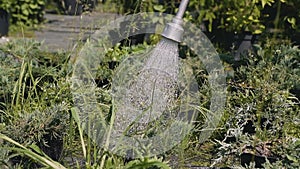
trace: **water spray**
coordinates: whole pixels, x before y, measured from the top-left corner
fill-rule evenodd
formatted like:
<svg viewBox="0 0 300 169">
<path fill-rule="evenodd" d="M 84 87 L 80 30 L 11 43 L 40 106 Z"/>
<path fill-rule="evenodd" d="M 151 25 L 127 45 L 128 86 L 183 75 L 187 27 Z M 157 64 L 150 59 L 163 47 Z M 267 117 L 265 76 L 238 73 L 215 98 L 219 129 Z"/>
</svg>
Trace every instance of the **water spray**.
<svg viewBox="0 0 300 169">
<path fill-rule="evenodd" d="M 216 51 L 207 37 L 194 25 L 187 22 L 183 23 L 182 18 L 188 3 L 188 0 L 182 0 L 176 17 L 170 15 L 164 16 L 154 12 L 154 17 L 168 20 L 173 17 L 172 22 L 167 24 L 162 34 L 162 39 L 157 45 L 146 49 L 143 53 L 130 55 L 123 60 L 115 70 L 112 79 L 111 93 L 112 101 L 110 123 L 106 122 L 106 113 L 98 103 L 94 78 L 97 74 L 98 64 L 104 61 L 106 56 L 104 50 L 111 47 L 114 43 L 124 39 L 122 34 L 111 37 L 107 32 L 121 29 L 120 32 L 127 32 L 119 25 L 125 21 L 136 22 L 137 28 L 143 28 L 144 23 L 149 23 L 149 30 L 139 29 L 135 32 L 130 33 L 127 37 L 144 33 L 156 33 L 159 23 L 153 23 L 153 14 L 145 17 L 144 13 L 122 17 L 111 23 L 102 29 L 95 32 L 89 42 L 84 45 L 75 64 L 74 72 L 72 76 L 72 92 L 81 123 L 84 127 L 85 131 L 98 145 L 111 153 L 132 158 L 149 157 L 161 154 L 170 150 L 176 145 L 180 143 L 193 128 L 195 116 L 202 116 L 200 98 L 199 87 L 192 68 L 189 59 L 179 59 L 178 43 L 184 41 L 187 47 L 193 48 L 197 57 L 205 66 L 208 73 L 208 79 L 211 89 L 210 111 L 203 115 L 205 120 L 203 130 L 199 136 L 199 141 L 203 142 L 210 136 L 220 120 L 226 100 L 226 80 L 223 66 Z M 104 166 L 104 161 L 100 166 Z M 185 33 L 183 37 L 184 28 Z"/>
<path fill-rule="evenodd" d="M 149 123 L 156 120 L 162 116 L 162 113 L 170 119 L 175 108 L 178 96 L 178 83 L 177 85 L 179 70 L 179 56 L 178 43 L 181 42 L 182 36 L 184 31 L 182 25 L 183 21 L 182 18 L 188 3 L 188 0 L 182 0 L 177 15 L 173 18 L 172 22 L 167 24 L 162 34 L 162 39 L 152 51 L 148 52 L 143 56 L 146 60 L 135 78 L 124 86 L 127 90 L 123 93 L 118 95 L 124 96 L 120 101 L 115 101 L 119 106 L 117 111 L 123 116 L 118 116 L 117 122 L 124 123 L 125 126 L 132 125 L 128 131 L 130 133 L 136 133 L 139 131 L 146 131 Z M 125 124 L 127 120 L 125 119 L 131 119 L 128 121 L 135 121 L 136 125 L 129 124 Z"/>
</svg>

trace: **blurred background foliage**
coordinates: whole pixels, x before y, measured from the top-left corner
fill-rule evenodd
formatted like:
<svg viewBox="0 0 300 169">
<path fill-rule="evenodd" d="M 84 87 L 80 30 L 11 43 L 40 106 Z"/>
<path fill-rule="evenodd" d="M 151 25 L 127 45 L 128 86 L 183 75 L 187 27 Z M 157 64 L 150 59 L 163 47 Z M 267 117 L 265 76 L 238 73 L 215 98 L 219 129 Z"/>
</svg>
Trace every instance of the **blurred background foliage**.
<svg viewBox="0 0 300 169">
<path fill-rule="evenodd" d="M 188 8 L 186 12 L 185 19 L 199 25 L 204 25 L 208 34 L 212 34 L 216 37 L 221 34 L 235 34 L 247 32 L 258 35 L 265 34 L 275 37 L 279 36 L 291 39 L 299 44 L 300 34 L 299 24 L 300 20 L 300 11 L 298 10 L 300 6 L 300 0 L 242 0 L 244 1 L 236 0 L 190 0 Z M 115 0 L 111 0 L 107 2 L 118 4 L 118 11 L 122 14 L 130 14 L 138 12 L 162 12 L 174 14 L 178 7 L 180 0 L 172 0 L 168 1 L 160 0 L 121 0 L 123 1 Z"/>
<path fill-rule="evenodd" d="M 234 42 L 234 37 L 241 34 L 250 33 L 260 38 L 272 37 L 273 39 L 288 39 L 293 43 L 300 44 L 300 29 L 299 25 L 300 19 L 300 0 L 222 0 L 190 0 L 188 8 L 186 12 L 185 19 L 197 25 L 202 28 L 213 42 L 221 42 L 221 39 L 227 39 L 228 43 Z M 175 14 L 181 0 L 108 0 L 104 1 L 90 0 L 9 0 L 2 0 L 0 3 L 0 8 L 7 10 L 10 14 L 10 21 L 12 25 L 24 25 L 34 27 L 43 22 L 45 11 L 54 11 L 61 14 L 68 14 L 69 7 L 65 5 L 72 1 L 80 5 L 83 11 L 90 11 L 98 4 L 102 2 L 101 6 L 103 11 L 111 11 L 115 7 L 115 11 L 123 15 L 141 12 L 161 12 Z"/>
</svg>

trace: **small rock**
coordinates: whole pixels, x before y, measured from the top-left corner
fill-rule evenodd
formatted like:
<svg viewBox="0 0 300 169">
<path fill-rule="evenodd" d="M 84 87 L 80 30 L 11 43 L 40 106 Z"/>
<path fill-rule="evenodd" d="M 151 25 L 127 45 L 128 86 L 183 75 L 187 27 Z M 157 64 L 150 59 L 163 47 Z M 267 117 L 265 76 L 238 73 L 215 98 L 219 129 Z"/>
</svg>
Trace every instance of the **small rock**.
<svg viewBox="0 0 300 169">
<path fill-rule="evenodd" d="M 9 42 L 9 38 L 5 37 L 1 37 L 0 40 L 0 44 L 6 43 Z"/>
</svg>

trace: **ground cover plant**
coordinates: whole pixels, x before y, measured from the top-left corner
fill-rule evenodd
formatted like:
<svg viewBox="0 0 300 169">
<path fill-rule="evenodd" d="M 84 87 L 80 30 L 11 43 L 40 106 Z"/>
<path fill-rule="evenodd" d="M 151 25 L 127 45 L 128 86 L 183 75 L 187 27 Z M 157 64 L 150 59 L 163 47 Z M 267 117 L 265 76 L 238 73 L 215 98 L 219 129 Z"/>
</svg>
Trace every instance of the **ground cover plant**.
<svg viewBox="0 0 300 169">
<path fill-rule="evenodd" d="M 40 44 L 34 41 L 18 40 L 9 43 L 1 47 L 1 136 L 1 162 L 3 166 L 17 168 L 38 168 L 44 166 L 58 168 L 68 167 L 105 168 L 134 168 L 156 166 L 161 168 L 176 167 L 184 168 L 189 165 L 203 166 L 236 167 L 248 166 L 255 162 L 256 167 L 268 166 L 270 168 L 282 166 L 286 168 L 295 168 L 299 167 L 300 130 L 299 126 L 300 118 L 299 96 L 300 72 L 300 50 L 296 47 L 284 45 L 257 47 L 255 52 L 250 54 L 237 63 L 228 55 L 221 55 L 228 69 L 235 72 L 226 80 L 229 86 L 226 112 L 218 129 L 212 137 L 202 145 L 197 142 L 201 127 L 196 126 L 194 131 L 182 141 L 182 143 L 163 155 L 163 157 L 139 159 L 132 161 L 110 154 L 93 143 L 82 131 L 81 126 L 77 124 L 78 120 L 76 113 L 72 108 L 73 104 L 68 78 L 73 69 L 70 60 L 70 53 L 47 53 L 40 50 Z M 98 81 L 99 93 L 99 102 L 103 103 L 103 110 L 107 112 L 108 120 L 111 104 L 111 99 L 109 95 L 109 86 L 114 69 L 126 54 L 143 51 L 149 44 L 144 44 L 133 47 L 126 47 L 116 46 L 108 52 L 106 59 L 99 68 L 99 77 Z M 204 75 L 198 74 L 201 81 L 205 80 Z M 193 61 L 194 66 L 201 64 L 200 61 Z M 210 98 L 202 97 L 203 101 Z"/>
<path fill-rule="evenodd" d="M 77 123 L 79 119 L 72 110 L 72 99 L 70 89 L 70 85 L 67 79 L 71 72 L 69 53 L 53 54 L 46 53 L 40 50 L 40 44 L 34 41 L 18 40 L 1 47 L 1 106 L 1 165 L 6 167 L 29 168 L 44 166 L 58 168 L 64 168 L 55 161 L 59 161 L 67 167 L 73 168 L 74 167 L 81 168 L 85 166 L 88 168 L 112 168 L 125 167 L 124 159 L 120 157 L 116 157 L 105 153 L 86 136 L 82 135 L 81 126 L 78 127 Z M 161 166 L 168 169 L 167 164 L 161 162 L 162 158 L 153 158 L 149 159 L 145 158 L 127 163 L 125 168 L 130 168 L 130 166 Z M 119 56 L 108 53 L 108 62 L 104 61 L 100 71 L 101 77 L 105 80 L 109 80 L 110 76 L 109 64 Z M 105 98 L 106 90 L 105 91 L 106 84 L 100 78 L 99 82 L 101 99 L 104 109 L 109 110 L 109 106 L 110 100 Z M 120 54 L 128 52 L 129 47 L 118 53 Z M 99 160 L 103 154 L 104 160 Z M 139 50 L 138 48 L 133 50 Z M 81 142 L 83 147 L 81 148 Z"/>
<path fill-rule="evenodd" d="M 195 122 L 193 131 L 171 150 L 156 157 L 146 157 L 134 159 L 118 156 L 107 151 L 98 145 L 85 133 L 75 106 L 71 88 L 70 78 L 78 51 L 49 53 L 42 50 L 40 43 L 32 40 L 21 39 L 13 40 L 0 46 L 0 168 L 131 168 L 164 168 L 218 167 L 223 168 L 300 168 L 300 50 L 297 46 L 285 43 L 279 39 L 275 40 L 266 38 L 256 45 L 253 51 L 243 56 L 237 62 L 228 50 L 219 54 L 228 74 L 226 82 L 228 86 L 226 108 L 220 124 L 210 139 L 203 143 L 199 144 L 199 136 L 202 130 L 203 117 L 199 117 Z M 130 46 L 126 43 L 117 43 L 113 48 L 107 49 L 105 57 L 97 68 L 97 75 L 95 79 L 97 100 L 104 115 L 104 119 L 108 124 L 112 119 L 113 100 L 110 95 L 111 91 L 112 77 L 120 63 L 129 55 L 141 53 L 153 46 L 158 40 L 160 36 L 154 35 L 146 42 Z M 201 110 L 205 111 L 209 108 L 210 100 L 210 91 L 207 78 L 207 73 L 202 64 L 195 56 L 192 50 L 181 44 L 180 49 L 180 57 L 191 65 L 200 89 Z M 165 10 L 163 6 L 155 5 L 156 10 L 161 12 Z"/>
</svg>

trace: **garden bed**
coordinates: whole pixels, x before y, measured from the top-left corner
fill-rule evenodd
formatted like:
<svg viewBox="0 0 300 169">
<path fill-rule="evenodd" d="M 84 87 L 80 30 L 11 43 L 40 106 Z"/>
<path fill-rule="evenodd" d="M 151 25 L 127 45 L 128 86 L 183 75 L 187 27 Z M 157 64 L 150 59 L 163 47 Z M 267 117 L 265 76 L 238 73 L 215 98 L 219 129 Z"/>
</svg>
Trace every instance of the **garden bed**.
<svg viewBox="0 0 300 169">
<path fill-rule="evenodd" d="M 226 71 L 227 100 L 221 121 L 209 139 L 201 143 L 204 121 L 210 118 L 211 90 L 207 71 L 193 50 L 183 44 L 179 45 L 179 56 L 181 61 L 188 64 L 199 88 L 197 100 L 199 115 L 193 122 L 193 130 L 171 149 L 153 157 L 142 157 L 134 159 L 129 155 L 141 153 L 129 150 L 124 156 L 113 154 L 95 141 L 107 139 L 105 144 L 114 143 L 110 138 L 96 137 L 103 131 L 93 130 L 93 134 L 84 132 L 88 124 L 82 124 L 78 112 L 81 99 L 74 96 L 74 71 L 85 72 L 85 69 L 74 69 L 82 44 L 89 45 L 88 36 L 108 19 L 115 19 L 116 14 L 108 14 L 104 16 L 105 21 L 99 23 L 89 22 L 102 15 L 92 14 L 86 19 L 87 15 L 77 16 L 68 16 L 46 15 L 46 28 L 36 34 L 38 40 L 46 39 L 44 44 L 35 40 L 23 38 L 13 39 L 0 45 L 0 168 L 109 168 L 144 169 L 159 168 L 167 169 L 172 168 L 280 168 L 299 169 L 300 163 L 300 48 L 282 36 L 291 35 L 292 30 L 299 29 L 292 17 L 282 18 L 287 23 L 280 25 L 278 20 L 284 15 L 277 15 L 277 29 L 290 28 L 282 33 L 263 31 L 264 24 L 270 28 L 269 21 L 259 17 L 269 11 L 280 11 L 279 4 L 286 2 L 260 1 L 247 1 L 243 3 L 233 0 L 213 3 L 212 1 L 205 3 L 196 0 L 191 2 L 190 10 L 196 10 L 192 13 L 187 12 L 185 20 L 196 23 L 202 23 L 204 19 L 207 29 L 210 33 L 206 32 L 216 44 L 221 61 Z M 113 123 L 115 107 L 112 95 L 114 77 L 118 68 L 129 55 L 139 56 L 144 52 L 154 47 L 159 39 L 159 35 L 147 35 L 147 42 L 143 34 L 125 40 L 109 48 L 99 45 L 103 50 L 85 50 L 87 56 L 96 56 L 105 52 L 99 63 L 95 61 L 95 77 L 92 81 L 95 89 L 93 96 L 102 116 L 96 127 Z M 164 2 L 144 1 L 140 4 L 135 1 L 110 1 L 123 7 L 122 12 L 134 13 L 138 11 L 174 12 L 179 1 L 175 0 L 163 6 Z M 20 20 L 25 11 L 13 19 L 15 24 L 34 26 L 43 19 L 44 0 L 37 8 L 31 4 L 26 9 L 34 8 L 38 11 L 30 14 L 33 18 Z M 241 39 L 249 45 L 250 38 L 235 37 L 243 32 L 245 27 L 249 28 L 247 32 L 256 43 L 250 44 L 251 50 L 247 52 L 242 52 L 235 59 L 231 40 Z M 295 14 L 294 2 L 290 1 L 283 5 Z M 154 130 L 146 130 L 141 136 L 152 136 Z M 165 124 L 150 129 L 165 129 Z M 84 88 L 80 91 L 90 96 L 90 92 Z M 252 37 L 256 32 L 264 32 L 255 38 Z M 107 34 L 118 35 L 118 29 Z M 52 43 L 51 51 L 44 48 Z M 71 38 L 63 42 L 63 35 Z M 144 152 L 148 152 L 148 147 L 144 147 Z M 124 22 L 122 26 L 131 24 Z M 276 17 L 272 12 L 274 22 Z M 83 34 L 78 38 L 77 33 Z M 222 43 L 230 40 L 229 44 Z M 242 17 L 234 19 L 236 15 Z M 199 9 L 204 9 L 201 14 Z M 300 32 L 294 31 L 295 35 Z M 93 120 L 99 119 L 88 117 Z M 89 82 L 88 77 L 85 82 Z M 126 135 L 130 135 L 129 130 Z"/>
<path fill-rule="evenodd" d="M 264 165 L 294 167 L 298 166 L 300 139 L 299 130 L 299 97 L 294 91 L 298 89 L 300 83 L 299 78 L 300 51 L 297 47 L 283 46 L 273 46 L 269 48 L 257 48 L 255 53 L 244 58 L 237 63 L 227 55 L 222 56 L 223 60 L 234 70 L 234 75 L 227 78 L 229 85 L 227 107 L 222 123 L 210 140 L 202 144 L 197 145 L 197 129 L 179 145 L 164 155 L 165 162 L 161 162 L 162 159 L 153 159 L 153 165 L 167 165 L 168 158 L 174 154 L 179 154 L 176 164 L 180 166 L 204 166 L 226 167 L 251 165 L 251 162 L 256 162 L 257 167 Z M 82 165 L 89 166 L 98 165 L 91 159 L 87 159 L 82 153 L 78 128 L 71 112 L 71 108 L 73 104 L 68 77 L 72 71 L 72 67 L 68 53 L 48 53 L 40 50 L 40 44 L 33 41 L 12 41 L 0 48 L 1 68 L 0 130 L 4 134 L 43 157 L 47 154 L 52 160 L 58 161 L 66 166 L 73 166 L 77 162 Z M 114 69 L 122 59 L 123 54 L 129 51 L 133 52 L 143 50 L 143 46 L 132 48 L 118 46 L 114 48 L 115 52 L 109 52 L 106 59 L 99 68 L 99 78 L 106 81 L 106 85 L 99 85 L 101 101 L 104 105 L 103 110 L 109 112 L 111 102 L 107 94 L 111 77 Z M 20 165 L 25 167 L 41 166 L 41 159 L 32 160 L 32 154 L 24 152 L 29 157 L 23 157 L 21 149 L 10 149 L 17 146 L 7 141 L 2 142 L 1 153 L 1 160 L 7 165 Z M 148 160 L 142 159 L 124 164 L 125 159 L 110 154 L 105 164 L 114 166 L 139 164 L 148 165 Z M 89 144 L 89 158 L 99 159 L 103 154 L 103 150 L 89 141 L 88 137 L 84 135 L 82 140 Z M 114 67 L 108 66 L 112 61 L 116 63 Z M 37 145 L 43 153 L 32 147 Z M 70 158 L 76 161 L 71 163 Z M 12 158 L 13 154 L 18 156 Z M 198 160 L 188 160 L 189 158 Z"/>
</svg>

